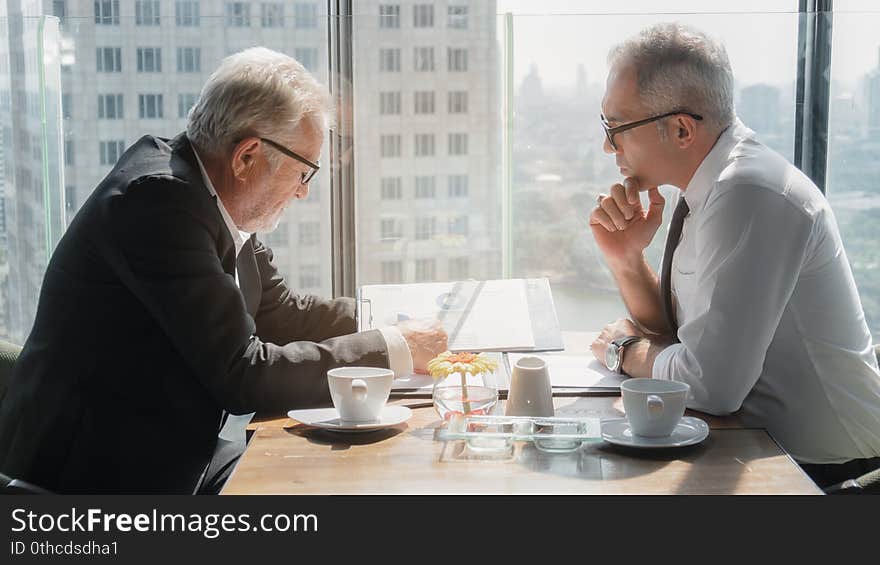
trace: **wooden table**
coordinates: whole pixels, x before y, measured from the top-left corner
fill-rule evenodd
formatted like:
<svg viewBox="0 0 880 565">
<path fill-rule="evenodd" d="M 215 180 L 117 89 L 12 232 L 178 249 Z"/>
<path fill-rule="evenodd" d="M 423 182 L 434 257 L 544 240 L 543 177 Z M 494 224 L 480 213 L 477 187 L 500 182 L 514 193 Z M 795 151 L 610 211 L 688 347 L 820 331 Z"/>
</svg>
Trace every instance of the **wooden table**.
<svg viewBox="0 0 880 565">
<path fill-rule="evenodd" d="M 709 437 L 699 445 L 671 450 L 633 450 L 603 443 L 587 444 L 572 453 L 555 454 L 542 452 L 529 443 L 519 442 L 504 456 L 473 454 L 462 441 L 443 442 L 433 439 L 440 422 L 433 407 L 415 408 L 411 420 L 394 428 L 363 434 L 338 434 L 304 426 L 288 418 L 257 423 L 256 430 L 244 456 L 223 490 L 223 494 L 822 494 L 815 484 L 763 429 L 743 429 L 735 418 L 714 418 L 705 414 L 691 413 L 708 421 L 711 429 Z M 607 418 L 624 416 L 619 397 L 556 398 L 557 415 L 596 415 Z M 411 399 L 394 401 L 405 406 L 425 401 Z"/>
</svg>

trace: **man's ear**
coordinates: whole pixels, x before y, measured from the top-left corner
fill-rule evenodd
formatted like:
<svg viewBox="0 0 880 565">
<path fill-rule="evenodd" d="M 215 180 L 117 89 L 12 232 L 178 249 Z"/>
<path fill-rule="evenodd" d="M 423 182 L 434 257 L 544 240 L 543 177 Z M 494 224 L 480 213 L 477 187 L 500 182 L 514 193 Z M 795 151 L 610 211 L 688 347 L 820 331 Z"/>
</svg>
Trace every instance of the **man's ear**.
<svg viewBox="0 0 880 565">
<path fill-rule="evenodd" d="M 256 163 L 258 156 L 262 150 L 262 143 L 258 137 L 247 137 L 240 141 L 233 150 L 231 157 L 231 166 L 234 177 L 238 180 L 243 181 L 251 172 Z"/>
<path fill-rule="evenodd" d="M 674 140 L 677 146 L 681 149 L 685 149 L 689 147 L 694 143 L 695 139 L 697 125 L 697 121 L 689 115 L 677 115 L 672 122 L 672 126 L 674 131 Z"/>
</svg>

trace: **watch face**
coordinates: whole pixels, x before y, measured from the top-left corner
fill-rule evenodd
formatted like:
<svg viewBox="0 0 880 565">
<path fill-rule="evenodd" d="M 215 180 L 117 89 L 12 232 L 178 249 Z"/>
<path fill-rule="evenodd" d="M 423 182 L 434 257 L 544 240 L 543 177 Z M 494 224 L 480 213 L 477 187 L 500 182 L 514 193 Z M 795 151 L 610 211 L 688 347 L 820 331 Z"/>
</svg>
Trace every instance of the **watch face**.
<svg viewBox="0 0 880 565">
<path fill-rule="evenodd" d="M 617 370 L 618 360 L 618 347 L 610 343 L 606 349 L 605 358 L 605 363 L 607 368 L 611 370 Z"/>
</svg>

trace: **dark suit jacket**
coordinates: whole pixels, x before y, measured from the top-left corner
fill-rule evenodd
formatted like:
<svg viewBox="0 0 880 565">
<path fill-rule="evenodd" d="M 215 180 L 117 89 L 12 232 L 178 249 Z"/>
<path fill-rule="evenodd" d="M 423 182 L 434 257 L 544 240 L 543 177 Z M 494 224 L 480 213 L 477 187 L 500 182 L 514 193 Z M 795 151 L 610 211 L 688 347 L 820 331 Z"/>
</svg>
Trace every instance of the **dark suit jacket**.
<svg viewBox="0 0 880 565">
<path fill-rule="evenodd" d="M 293 294 L 272 264 L 272 252 L 253 236 L 238 256 L 240 290 L 235 281 L 236 256 L 232 240 L 214 199 L 206 189 L 189 140 L 182 134 L 171 141 L 146 135 L 130 148 L 84 204 L 57 247 L 46 271 L 34 327 L 14 370 L 7 395 L 0 406 L 0 472 L 58 492 L 131 492 L 194 493 L 211 456 L 226 413 L 275 412 L 330 403 L 325 372 L 339 365 L 389 366 L 385 341 L 377 330 L 347 336 L 356 331 L 352 299 L 325 300 Z"/>
</svg>

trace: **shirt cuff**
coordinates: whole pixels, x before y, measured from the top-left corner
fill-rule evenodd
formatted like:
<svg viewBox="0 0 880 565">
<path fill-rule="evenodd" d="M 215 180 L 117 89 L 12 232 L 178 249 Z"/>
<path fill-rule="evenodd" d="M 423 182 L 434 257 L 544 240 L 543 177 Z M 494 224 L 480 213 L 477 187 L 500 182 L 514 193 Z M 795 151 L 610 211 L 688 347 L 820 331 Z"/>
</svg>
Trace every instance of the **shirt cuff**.
<svg viewBox="0 0 880 565">
<path fill-rule="evenodd" d="M 655 358 L 652 370 L 652 378 L 664 380 L 673 380 L 672 369 L 673 358 L 677 352 L 684 347 L 682 344 L 678 343 L 669 346 L 661 351 Z"/>
<path fill-rule="evenodd" d="M 407 343 L 399 329 L 392 326 L 379 328 L 379 330 L 385 340 L 388 352 L 389 367 L 395 374 L 395 378 L 406 377 L 414 373 L 412 356 Z"/>
</svg>

